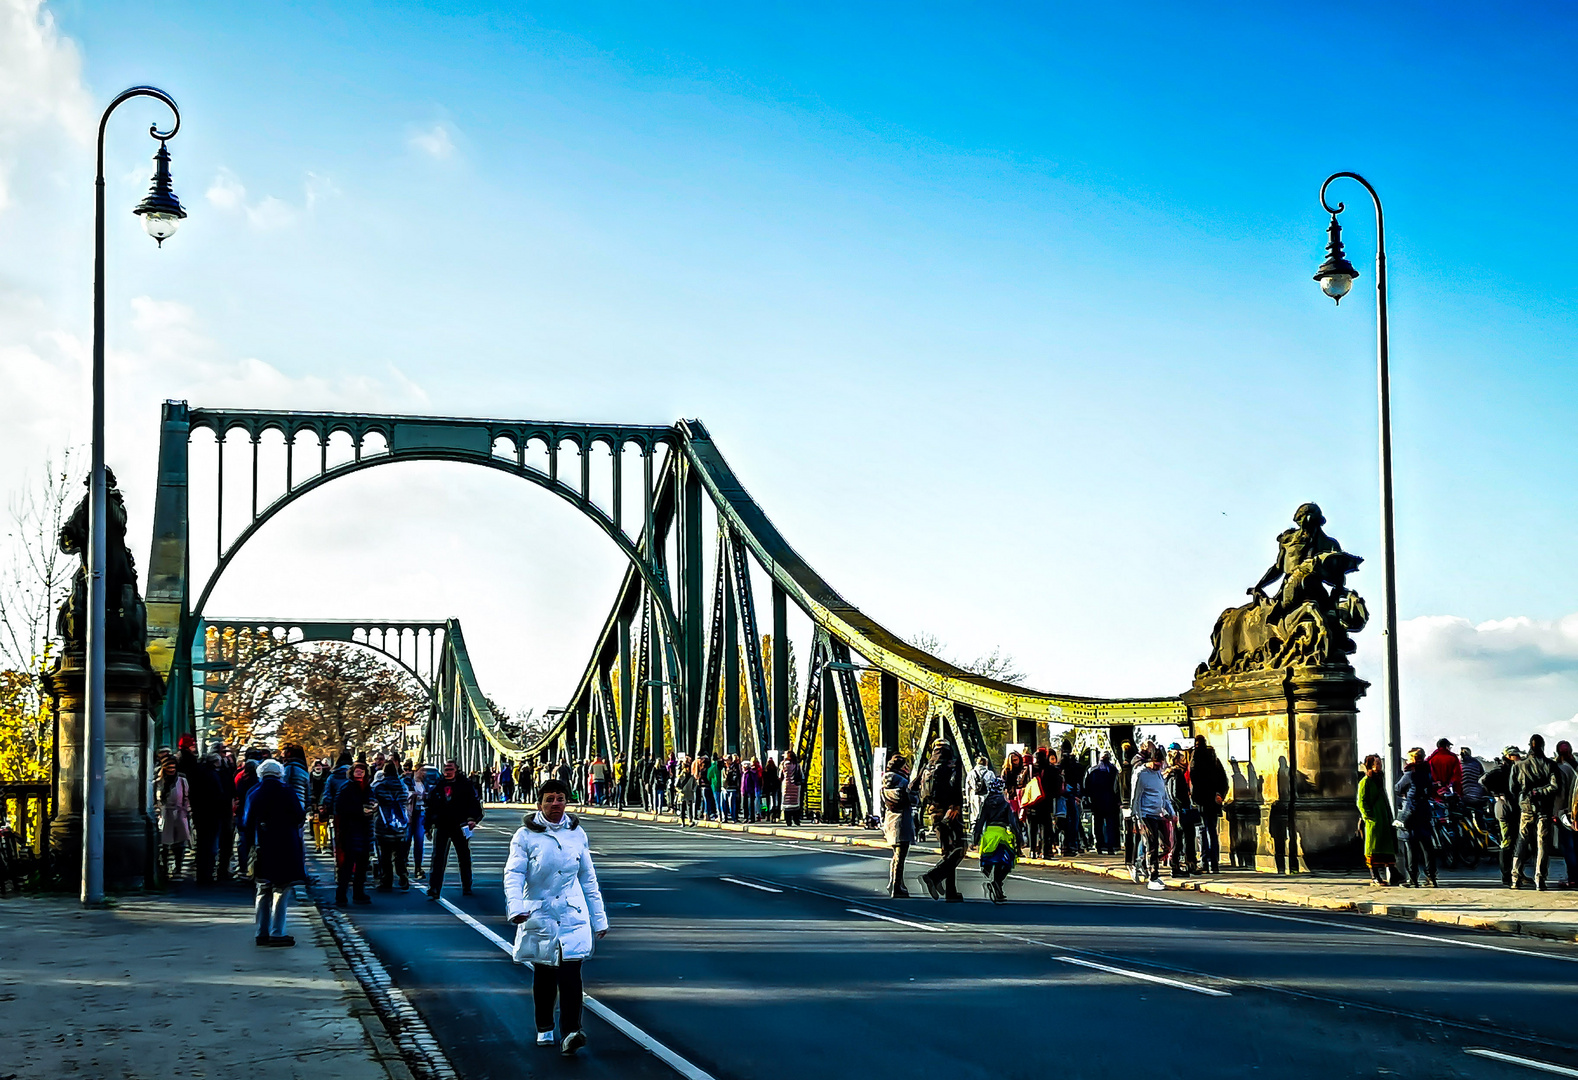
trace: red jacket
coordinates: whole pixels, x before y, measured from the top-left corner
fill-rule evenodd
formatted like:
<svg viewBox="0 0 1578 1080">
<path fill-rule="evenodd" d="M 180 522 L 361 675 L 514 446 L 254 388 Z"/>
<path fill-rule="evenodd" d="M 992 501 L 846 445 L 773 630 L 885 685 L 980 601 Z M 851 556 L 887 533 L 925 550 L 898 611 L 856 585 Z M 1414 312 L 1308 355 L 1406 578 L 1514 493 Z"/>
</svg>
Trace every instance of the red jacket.
<svg viewBox="0 0 1578 1080">
<path fill-rule="evenodd" d="M 1463 778 L 1462 764 L 1459 757 L 1449 749 L 1438 748 L 1426 758 L 1438 790 L 1444 794 L 1448 793 L 1458 795 L 1462 794 Z"/>
</svg>

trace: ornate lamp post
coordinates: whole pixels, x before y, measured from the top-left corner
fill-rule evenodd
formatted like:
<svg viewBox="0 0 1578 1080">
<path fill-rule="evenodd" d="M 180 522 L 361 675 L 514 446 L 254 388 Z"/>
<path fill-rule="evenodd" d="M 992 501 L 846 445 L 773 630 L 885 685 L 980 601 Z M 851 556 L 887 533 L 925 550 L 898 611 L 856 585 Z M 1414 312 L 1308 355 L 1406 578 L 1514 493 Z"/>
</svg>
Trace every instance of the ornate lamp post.
<svg viewBox="0 0 1578 1080">
<path fill-rule="evenodd" d="M 1339 303 L 1359 274 L 1344 254 L 1338 217 L 1345 207 L 1341 201 L 1333 208 L 1325 197 L 1330 184 L 1343 177 L 1357 181 L 1371 195 L 1375 207 L 1377 247 L 1376 255 L 1378 351 L 1379 448 L 1384 587 L 1384 633 L 1386 676 L 1386 757 L 1389 794 L 1401 773 L 1397 625 L 1388 342 L 1387 286 L 1383 207 L 1372 185 L 1356 172 L 1339 172 L 1328 177 L 1321 187 L 1319 201 L 1330 217 L 1327 257 L 1315 275 L 1324 293 Z"/>
<path fill-rule="evenodd" d="M 95 262 L 93 327 L 90 533 L 87 641 L 87 729 L 85 741 L 82 902 L 90 907 L 104 902 L 106 593 L 107 505 L 104 453 L 104 188 L 104 135 L 111 113 L 124 102 L 137 97 L 154 97 L 169 106 L 176 120 L 168 132 L 151 125 L 149 134 L 159 141 L 150 193 L 133 212 L 142 218 L 145 229 L 161 246 L 186 215 L 172 190 L 166 141 L 177 133 L 181 118 L 172 97 L 155 87 L 139 86 L 125 90 L 112 101 L 103 114 L 98 132 L 95 201 Z"/>
</svg>

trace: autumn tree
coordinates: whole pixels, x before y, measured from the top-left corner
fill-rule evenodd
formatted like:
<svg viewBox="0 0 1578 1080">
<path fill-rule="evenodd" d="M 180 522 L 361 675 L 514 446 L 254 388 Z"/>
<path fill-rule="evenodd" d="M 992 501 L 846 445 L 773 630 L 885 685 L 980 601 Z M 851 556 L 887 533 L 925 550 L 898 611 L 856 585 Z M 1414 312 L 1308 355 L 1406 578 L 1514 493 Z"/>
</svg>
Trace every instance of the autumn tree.
<svg viewBox="0 0 1578 1080">
<path fill-rule="evenodd" d="M 74 489 L 71 483 L 71 456 L 68 451 L 58 462 L 46 459 L 36 477 L 8 498 L 4 545 L 0 552 L 0 780 L 44 780 L 49 776 L 54 726 L 41 676 L 57 655 L 61 644 L 55 633 L 55 612 L 69 590 L 75 560 L 60 551 L 58 541 Z"/>
</svg>

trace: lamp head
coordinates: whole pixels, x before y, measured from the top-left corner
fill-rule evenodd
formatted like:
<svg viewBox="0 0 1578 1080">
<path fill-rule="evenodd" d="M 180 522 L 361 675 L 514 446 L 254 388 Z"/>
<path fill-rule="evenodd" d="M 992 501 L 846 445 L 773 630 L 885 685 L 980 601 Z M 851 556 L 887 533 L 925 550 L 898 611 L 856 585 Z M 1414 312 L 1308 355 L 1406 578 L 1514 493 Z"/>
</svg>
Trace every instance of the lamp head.
<svg viewBox="0 0 1578 1080">
<path fill-rule="evenodd" d="M 1329 240 L 1327 247 L 1327 257 L 1313 277 L 1320 284 L 1322 291 L 1337 303 L 1348 293 L 1354 280 L 1360 274 L 1346 258 L 1341 239 L 1341 227 L 1334 212 L 1328 228 Z"/>
<path fill-rule="evenodd" d="M 161 139 L 159 148 L 155 155 L 155 171 L 149 192 L 142 202 L 132 212 L 141 217 L 145 229 L 162 248 L 162 241 L 174 234 L 181 220 L 187 216 L 172 188 L 169 166 L 170 157 L 165 140 Z"/>
</svg>

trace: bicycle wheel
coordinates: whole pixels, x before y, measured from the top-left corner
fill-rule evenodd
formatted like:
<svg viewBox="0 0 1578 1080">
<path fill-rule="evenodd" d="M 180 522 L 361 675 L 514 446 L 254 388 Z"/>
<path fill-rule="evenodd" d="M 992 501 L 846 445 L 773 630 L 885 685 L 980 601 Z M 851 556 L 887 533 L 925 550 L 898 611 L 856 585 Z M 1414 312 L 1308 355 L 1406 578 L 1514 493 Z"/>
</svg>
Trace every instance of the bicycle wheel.
<svg viewBox="0 0 1578 1080">
<path fill-rule="evenodd" d="M 1458 861 L 1451 838 L 1441 824 L 1434 824 L 1432 831 L 1432 838 L 1437 858 L 1446 869 L 1454 869 L 1458 868 Z"/>
<path fill-rule="evenodd" d="M 1478 839 L 1466 830 L 1460 830 L 1455 839 L 1455 852 L 1458 863 L 1464 869 L 1471 870 L 1476 869 L 1483 854 L 1483 850 Z"/>
</svg>

